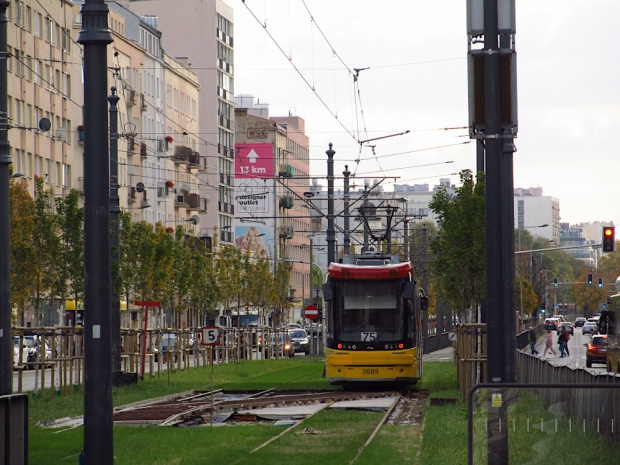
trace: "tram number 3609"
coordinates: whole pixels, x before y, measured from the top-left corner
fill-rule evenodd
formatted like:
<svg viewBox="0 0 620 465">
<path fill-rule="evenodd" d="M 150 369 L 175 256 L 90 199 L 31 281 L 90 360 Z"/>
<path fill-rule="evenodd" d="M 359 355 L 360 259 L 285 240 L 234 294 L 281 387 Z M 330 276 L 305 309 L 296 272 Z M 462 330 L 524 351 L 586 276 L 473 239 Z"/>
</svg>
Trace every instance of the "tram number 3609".
<svg viewBox="0 0 620 465">
<path fill-rule="evenodd" d="M 362 374 L 365 375 L 375 375 L 379 374 L 379 369 L 375 368 L 366 368 L 362 369 Z"/>
</svg>

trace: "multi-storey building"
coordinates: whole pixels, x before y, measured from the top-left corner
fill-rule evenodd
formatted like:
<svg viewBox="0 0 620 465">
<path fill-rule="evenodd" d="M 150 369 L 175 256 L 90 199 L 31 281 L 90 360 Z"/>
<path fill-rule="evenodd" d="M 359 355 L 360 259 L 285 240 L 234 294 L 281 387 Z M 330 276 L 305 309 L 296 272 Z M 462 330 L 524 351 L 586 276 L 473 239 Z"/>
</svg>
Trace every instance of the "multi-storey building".
<svg viewBox="0 0 620 465">
<path fill-rule="evenodd" d="M 196 131 L 187 131 L 186 137 L 191 140 L 188 146 L 201 155 L 206 161 L 205 169 L 198 173 L 200 206 L 200 230 L 203 235 L 218 233 L 221 243 L 233 243 L 233 235 L 231 230 L 234 225 L 234 126 L 233 9 L 220 0 L 186 0 L 182 2 L 170 0 L 130 0 L 119 3 L 140 16 L 150 17 L 150 21 L 157 19 L 157 27 L 163 34 L 161 39 L 165 50 L 172 56 L 185 58 L 197 74 L 201 89 L 198 101 L 200 120 Z"/>
<path fill-rule="evenodd" d="M 252 96 L 241 96 L 236 99 L 237 108 L 235 108 L 237 164 L 236 171 L 237 199 L 237 222 L 235 230 L 236 242 L 241 247 L 247 248 L 259 244 L 271 253 L 274 259 L 290 261 L 292 268 L 290 284 L 297 307 L 295 315 L 299 315 L 302 307 L 310 301 L 310 251 L 308 235 L 310 231 L 310 217 L 303 201 L 305 192 L 309 192 L 309 140 L 305 133 L 305 121 L 297 116 L 269 117 L 267 104 L 255 104 Z"/>
<path fill-rule="evenodd" d="M 597 243 L 585 236 L 583 227 L 578 225 L 571 225 L 567 223 L 562 223 L 560 231 L 560 245 L 563 247 L 574 247 L 565 251 L 570 254 L 575 258 L 583 262 L 584 265 L 593 269 L 596 268 L 598 259 L 596 250 L 593 246 Z"/>
<path fill-rule="evenodd" d="M 83 171 L 81 132 L 83 94 L 81 80 L 80 47 L 72 37 L 72 20 L 79 11 L 79 7 L 70 2 L 54 0 L 43 5 L 35 0 L 13 1 L 7 11 L 9 21 L 7 28 L 8 54 L 7 63 L 8 113 L 10 153 L 13 161 L 14 174 L 22 174 L 21 180 L 34 196 L 34 177 L 44 178 L 45 189 L 51 189 L 53 196 L 66 195 L 71 188 L 78 188 L 78 178 Z"/>
<path fill-rule="evenodd" d="M 559 243 L 560 239 L 560 214 L 559 199 L 549 196 L 542 196 L 542 187 L 525 189 L 519 188 L 514 188 L 514 225 L 515 229 L 526 229 L 534 236 L 539 236 L 551 240 L 555 243 Z"/>
</svg>

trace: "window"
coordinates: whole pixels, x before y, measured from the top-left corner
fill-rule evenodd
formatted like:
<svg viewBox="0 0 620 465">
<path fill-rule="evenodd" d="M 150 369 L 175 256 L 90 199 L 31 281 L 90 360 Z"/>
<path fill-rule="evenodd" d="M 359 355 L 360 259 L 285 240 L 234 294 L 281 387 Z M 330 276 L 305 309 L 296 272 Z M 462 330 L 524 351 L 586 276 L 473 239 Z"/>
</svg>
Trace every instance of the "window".
<svg viewBox="0 0 620 465">
<path fill-rule="evenodd" d="M 34 60 L 32 57 L 28 56 L 27 58 L 26 56 L 25 70 L 26 78 L 28 81 L 32 81 L 33 67 Z"/>
<path fill-rule="evenodd" d="M 46 17 L 45 22 L 46 31 L 45 32 L 45 39 L 47 43 L 53 44 L 54 42 L 54 26 L 53 19 L 49 17 Z"/>
<path fill-rule="evenodd" d="M 24 3 L 20 1 L 17 1 L 15 7 L 16 12 L 15 17 L 15 24 L 19 26 L 24 26 Z"/>
<path fill-rule="evenodd" d="M 42 14 L 38 12 L 34 12 L 34 29 L 33 31 L 35 36 L 42 37 L 42 27 L 43 21 Z"/>
<path fill-rule="evenodd" d="M 70 31 L 67 29 L 63 28 L 62 31 L 62 49 L 68 53 L 71 53 L 71 40 Z"/>
<path fill-rule="evenodd" d="M 7 53 L 8 51 L 7 58 L 7 70 L 8 72 L 12 72 L 13 70 L 13 55 L 12 48 L 9 46 L 7 46 Z"/>
<path fill-rule="evenodd" d="M 34 63 L 34 82 L 37 84 L 41 85 L 41 80 L 43 69 L 43 62 L 40 60 L 35 60 Z"/>
<path fill-rule="evenodd" d="M 26 30 L 31 31 L 32 25 L 32 10 L 30 6 L 26 6 L 25 19 L 25 26 Z"/>
</svg>

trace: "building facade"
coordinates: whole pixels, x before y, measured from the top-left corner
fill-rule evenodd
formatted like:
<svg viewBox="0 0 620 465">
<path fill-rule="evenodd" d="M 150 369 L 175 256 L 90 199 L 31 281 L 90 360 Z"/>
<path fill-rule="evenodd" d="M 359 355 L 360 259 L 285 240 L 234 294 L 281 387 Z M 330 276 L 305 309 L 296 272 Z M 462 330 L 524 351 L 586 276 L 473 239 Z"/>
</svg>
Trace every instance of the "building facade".
<svg viewBox="0 0 620 465">
<path fill-rule="evenodd" d="M 172 0 L 132 0 L 119 3 L 141 17 L 148 17 L 150 21 L 157 21 L 157 29 L 162 32 L 161 42 L 168 54 L 185 63 L 196 72 L 200 86 L 197 109 L 200 114 L 197 129 L 184 135 L 186 146 L 204 158 L 205 167 L 197 172 L 200 222 L 200 234 L 204 236 L 218 234 L 221 243 L 232 244 L 234 239 L 232 232 L 235 214 L 234 183 L 234 45 L 233 9 L 220 0 L 185 0 L 181 2 Z"/>
<path fill-rule="evenodd" d="M 526 229 L 534 236 L 538 236 L 552 241 L 556 244 L 560 242 L 560 208 L 558 199 L 550 196 L 543 196 L 542 187 L 525 189 L 519 188 L 514 188 L 514 225 L 515 229 Z"/>
<path fill-rule="evenodd" d="M 235 99 L 238 106 L 235 110 L 237 150 L 236 183 L 237 220 L 235 232 L 237 246 L 248 248 L 249 244 L 258 244 L 270 253 L 274 260 L 285 260 L 291 264 L 292 270 L 290 281 L 291 296 L 295 304 L 293 319 L 310 300 L 310 276 L 311 260 L 309 239 L 310 227 L 310 216 L 304 201 L 304 193 L 309 191 L 309 139 L 305 134 L 305 121 L 297 116 L 269 117 L 267 104 L 256 104 L 251 96 L 241 96 Z"/>
</svg>

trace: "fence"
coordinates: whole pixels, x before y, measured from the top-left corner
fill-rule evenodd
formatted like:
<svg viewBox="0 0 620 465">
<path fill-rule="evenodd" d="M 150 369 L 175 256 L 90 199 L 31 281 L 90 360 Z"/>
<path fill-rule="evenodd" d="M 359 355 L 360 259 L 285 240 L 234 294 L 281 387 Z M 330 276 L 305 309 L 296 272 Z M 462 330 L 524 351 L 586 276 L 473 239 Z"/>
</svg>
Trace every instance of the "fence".
<svg viewBox="0 0 620 465">
<path fill-rule="evenodd" d="M 281 336 L 286 330 L 281 328 L 254 327 L 250 328 L 221 328 L 220 344 L 216 346 L 202 346 L 200 342 L 201 329 L 165 329 L 147 330 L 145 335 L 144 330 L 121 329 L 121 369 L 125 372 L 139 373 L 151 377 L 160 377 L 163 371 L 168 369 L 170 373 L 192 367 L 208 366 L 212 363 L 236 363 L 255 359 L 270 358 L 281 359 L 285 354 Z M 17 376 L 17 392 L 22 392 L 24 371 L 35 370 L 35 389 L 44 399 L 46 388 L 51 388 L 51 396 L 70 393 L 83 383 L 84 371 L 84 329 L 75 327 L 33 328 L 16 327 L 13 331 L 15 346 L 14 370 Z"/>
<path fill-rule="evenodd" d="M 620 384 L 620 374 L 612 373 L 603 373 L 581 367 L 559 366 L 549 361 L 543 360 L 524 351 L 518 350 L 518 377 L 519 383 L 545 384 L 545 388 L 535 389 L 536 395 L 544 400 L 547 407 L 552 405 L 562 409 L 563 413 L 569 417 L 590 424 L 596 424 L 598 432 L 616 442 L 620 442 L 620 432 L 617 427 L 613 427 L 615 419 L 620 418 L 620 389 L 557 389 L 559 385 L 567 386 Z"/>
</svg>

